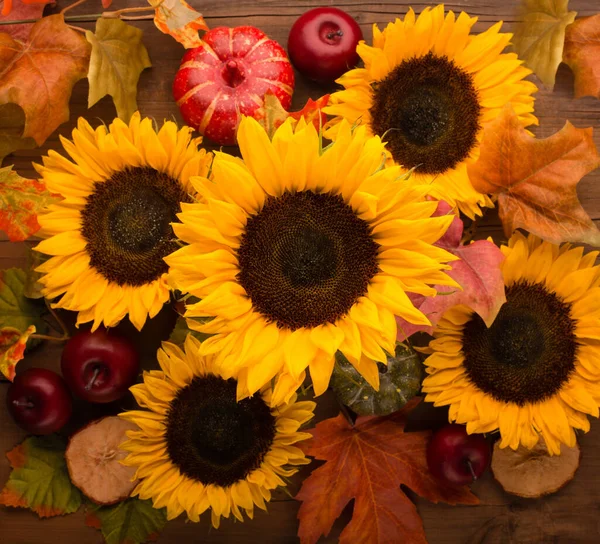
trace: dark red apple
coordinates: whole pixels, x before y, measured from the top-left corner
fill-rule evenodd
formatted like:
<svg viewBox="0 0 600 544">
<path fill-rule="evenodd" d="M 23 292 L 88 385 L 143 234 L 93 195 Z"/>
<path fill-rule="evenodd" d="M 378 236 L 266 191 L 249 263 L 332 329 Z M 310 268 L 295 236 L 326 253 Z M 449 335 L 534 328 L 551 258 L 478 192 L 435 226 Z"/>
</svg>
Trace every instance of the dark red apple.
<svg viewBox="0 0 600 544">
<path fill-rule="evenodd" d="M 84 400 L 95 403 L 105 403 L 117 400 L 124 396 L 131 385 L 135 384 L 140 368 L 139 355 L 129 340 L 113 331 L 108 331 L 102 328 L 93 332 L 87 331 L 79 333 L 71 338 L 66 344 L 62 354 L 61 367 L 64 378 L 73 393 Z"/>
<path fill-rule="evenodd" d="M 348 70 L 356 66 L 359 60 L 356 50 L 359 41 L 363 39 L 362 32 L 357 22 L 347 13 L 337 8 L 331 7 L 323 7 L 310 10 L 298 18 L 291 29 L 288 42 L 288 52 L 291 62 L 302 74 L 311 79 L 324 82 L 335 80 Z"/>
<path fill-rule="evenodd" d="M 491 448 L 489 443 L 483 435 L 477 434 L 468 435 L 464 425 L 450 424 L 435 432 L 430 441 L 427 450 L 427 461 L 430 472 L 440 480 L 453 485 L 468 485 L 481 476 L 488 467 L 491 459 Z"/>
<path fill-rule="evenodd" d="M 173 94 L 185 122 L 215 142 L 222 145 L 234 145 L 236 141 L 236 131 L 242 116 L 257 116 L 263 105 L 265 95 L 269 90 L 277 97 L 285 110 L 290 109 L 294 83 L 294 72 L 284 49 L 275 41 L 269 38 L 259 29 L 249 26 L 232 28 L 217 27 L 204 34 L 202 46 L 187 51 L 183 58 L 173 84 Z"/>
<path fill-rule="evenodd" d="M 68 422 L 72 413 L 72 402 L 71 395 L 63 379 L 56 373 L 50 370 L 41 368 L 30 368 L 18 374 L 8 389 L 7 396 L 7 408 L 17 424 L 27 432 L 40 435 L 50 434 L 58 431 Z"/>
</svg>

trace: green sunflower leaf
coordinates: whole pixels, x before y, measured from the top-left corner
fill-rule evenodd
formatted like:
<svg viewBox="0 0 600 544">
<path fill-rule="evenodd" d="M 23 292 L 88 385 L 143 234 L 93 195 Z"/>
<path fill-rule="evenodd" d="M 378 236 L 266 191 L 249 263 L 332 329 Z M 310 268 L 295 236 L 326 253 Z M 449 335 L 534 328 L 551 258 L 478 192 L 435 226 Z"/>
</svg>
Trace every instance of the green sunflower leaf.
<svg viewBox="0 0 600 544">
<path fill-rule="evenodd" d="M 0 169 L 0 230 L 6 232 L 11 242 L 22 241 L 39 231 L 40 226 L 37 220 L 37 215 L 40 210 L 57 199 L 46 188 L 42 181 L 25 179 L 12 170 L 12 165 Z"/>
<path fill-rule="evenodd" d="M 90 505 L 86 517 L 86 525 L 100 530 L 107 544 L 139 544 L 156 539 L 159 532 L 163 529 L 167 519 L 166 508 L 158 509 L 153 508 L 151 500 L 141 500 L 137 498 L 131 498 L 112 506 L 104 506 Z"/>
<path fill-rule="evenodd" d="M 577 14 L 575 11 L 568 11 L 568 0 L 525 0 L 522 12 L 522 21 L 518 25 L 513 40 L 514 49 L 527 67 L 531 69 L 550 90 L 554 87 L 556 73 L 559 65 L 562 62 L 566 27 L 574 21 Z"/>
<path fill-rule="evenodd" d="M 88 75 L 89 86 L 88 108 L 92 106 L 107 94 L 112 96 L 116 107 L 118 117 L 127 122 L 137 109 L 136 95 L 138 82 L 141 72 L 145 69 L 152 66 L 146 49 L 141 40 L 142 36 L 142 31 L 117 19 L 100 18 L 97 22 L 95 34 L 90 31 L 86 31 L 86 39 L 92 46 L 92 50 Z"/>
<path fill-rule="evenodd" d="M 74 487 L 70 481 L 64 455 L 66 445 L 63 439 L 56 435 L 26 438 L 23 442 L 6 454 L 13 470 L 4 488 L 0 494 L 0 504 L 5 506 L 29 508 L 38 514 L 42 518 L 72 513 L 78 510 L 81 504 L 81 495 L 78 489 Z"/>
<path fill-rule="evenodd" d="M 183 345 L 188 334 L 190 334 L 196 338 L 201 342 L 207 339 L 210 335 L 192 330 L 187 326 L 187 321 L 184 317 L 180 316 L 177 320 L 174 328 L 170 336 L 169 341 L 177 345 Z"/>
<path fill-rule="evenodd" d="M 17 362 L 23 358 L 25 344 L 33 332 L 43 333 L 47 332 L 47 325 L 42 318 L 45 308 L 41 303 L 28 299 L 25 295 L 27 274 L 23 269 L 14 268 L 0 271 L 0 371 L 11 381 L 14 377 L 14 368 Z"/>
</svg>

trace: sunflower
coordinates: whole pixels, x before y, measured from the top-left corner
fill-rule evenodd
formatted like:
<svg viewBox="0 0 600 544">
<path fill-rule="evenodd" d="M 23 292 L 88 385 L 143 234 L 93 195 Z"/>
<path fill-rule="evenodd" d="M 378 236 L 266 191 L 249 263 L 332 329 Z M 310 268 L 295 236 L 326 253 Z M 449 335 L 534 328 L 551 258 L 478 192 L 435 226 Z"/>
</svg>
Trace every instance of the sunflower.
<svg viewBox="0 0 600 544">
<path fill-rule="evenodd" d="M 198 178 L 191 179 L 202 200 L 184 205 L 174 232 L 188 245 L 166 258 L 175 287 L 202 299 L 185 310 L 191 329 L 214 335 L 202 343 L 202 354 L 214 353 L 225 372 L 239 372 L 239 398 L 253 393 L 277 375 L 274 398 L 285 399 L 302 383 L 308 366 L 317 396 L 326 391 L 338 349 L 374 387 L 378 387 L 379 370 L 375 361 L 387 361 L 386 353 L 394 353 L 397 330 L 394 314 L 411 322 L 427 324 L 429 320 L 413 306 L 405 291 L 435 296 L 434 284 L 458 286 L 445 272 L 454 256 L 433 245 L 447 229 L 453 217 L 431 217 L 438 204 L 425 199 L 426 191 L 402 180 L 399 167 L 384 168 L 385 150 L 379 137 L 367 137 L 364 126 L 352 131 L 348 123 L 341 124 L 337 141 L 324 151 L 315 126 L 299 122 L 294 133 L 290 120 L 282 125 L 270 141 L 262 126 L 249 117 L 240 123 L 238 139 L 243 161 L 223 153 L 216 153 L 210 180 Z"/>
<path fill-rule="evenodd" d="M 501 432 L 501 446 L 516 449 L 520 445 L 531 448 L 543 437 L 551 453 L 560 454 L 560 442 L 573 447 L 576 440 L 574 429 L 589 430 L 588 414 L 598 417 L 600 398 L 600 266 L 593 266 L 599 252 L 591 252 L 584 256 L 582 248 L 554 245 L 534 237 L 515 234 L 502 250 L 506 258 L 502 266 L 507 300 L 489 329 L 477 314 L 463 306 L 455 307 L 444 314 L 429 345 L 431 354 L 425 362 L 428 375 L 422 384 L 427 399 L 437 406 L 450 405 L 450 420 L 466 424 L 468 433 Z"/>
<path fill-rule="evenodd" d="M 35 165 L 50 192 L 61 194 L 63 200 L 48 207 L 38 218 L 41 228 L 38 234 L 44 239 L 35 249 L 52 257 L 36 270 L 42 272 L 43 295 L 50 299 L 61 297 L 52 306 L 78 312 L 77 324 L 93 321 L 92 331 L 102 324 L 108 327 L 116 325 L 126 314 L 138 330 L 142 328 L 148 316 L 154 317 L 169 298 L 170 289 L 167 283 L 167 266 L 162 259 L 178 247 L 170 224 L 180 209 L 180 202 L 190 202 L 190 176 L 207 174 L 212 156 L 197 148 L 202 139 L 191 139 L 191 128 L 178 129 L 174 122 L 166 122 L 157 134 L 150 119 L 142 120 L 137 112 L 128 125 L 117 119 L 107 129 L 103 124 L 94 130 L 84 119 L 80 118 L 72 140 L 61 140 L 72 161 L 51 150 L 42 165 Z"/>
<path fill-rule="evenodd" d="M 481 213 L 479 206 L 491 206 L 490 198 L 475 191 L 469 179 L 466 166 L 478 157 L 482 129 L 500 113 L 505 104 L 510 103 L 524 126 L 538 123 L 532 114 L 534 99 L 532 94 L 538 90 L 533 83 L 522 80 L 532 72 L 524 67 L 516 54 L 502 54 L 513 35 L 499 32 L 502 23 L 498 23 L 481 34 L 471 36 L 470 31 L 477 19 L 461 13 L 458 17 L 451 11 L 445 16 L 443 4 L 432 9 L 427 6 L 417 18 L 411 8 L 403 20 L 397 19 L 381 32 L 375 24 L 373 31 L 373 46 L 360 42 L 356 49 L 366 67 L 350 70 L 336 81 L 346 89 L 333 94 L 325 112 L 336 117 L 330 123 L 327 136 L 335 139 L 341 118 L 366 125 L 370 133 L 377 134 L 386 140 L 390 159 L 408 169 L 416 168 L 415 180 L 431 185 L 431 194 L 452 204 L 471 217 Z"/>
<path fill-rule="evenodd" d="M 308 433 L 298 432 L 299 427 L 313 417 L 314 402 L 297 402 L 294 394 L 288 403 L 272 403 L 270 387 L 261 388 L 260 393 L 241 401 L 236 402 L 236 379 L 224 377 L 211 356 L 203 357 L 199 354 L 200 342 L 188 334 L 183 351 L 175 344 L 165 343 L 157 353 L 161 371 L 145 372 L 143 384 L 133 386 L 131 390 L 139 405 L 148 409 L 121 413 L 121 417 L 138 425 L 140 430 L 127 432 L 129 440 L 120 446 L 129 453 L 122 464 L 137 468 L 135 477 L 141 480 L 132 493 L 143 499 L 152 499 L 155 508 L 166 507 L 170 520 L 185 512 L 190 520 L 197 522 L 204 511 L 211 509 L 213 527 L 218 528 L 221 516 L 227 518 L 231 515 L 243 522 L 242 509 L 252 518 L 255 505 L 264 510 L 274 488 L 285 485 L 284 478 L 295 474 L 298 466 L 310 462 L 294 444 L 312 436 Z"/>
</svg>

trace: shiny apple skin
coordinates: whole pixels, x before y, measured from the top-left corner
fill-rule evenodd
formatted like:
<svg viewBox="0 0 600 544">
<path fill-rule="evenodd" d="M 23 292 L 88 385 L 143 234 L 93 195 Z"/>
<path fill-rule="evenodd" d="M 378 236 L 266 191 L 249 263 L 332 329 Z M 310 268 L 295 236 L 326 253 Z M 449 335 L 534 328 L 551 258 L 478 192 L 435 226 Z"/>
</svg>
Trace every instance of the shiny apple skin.
<svg viewBox="0 0 600 544">
<path fill-rule="evenodd" d="M 15 377 L 7 392 L 7 409 L 17 424 L 27 432 L 38 435 L 50 434 L 58 431 L 68 422 L 72 414 L 72 398 L 65 382 L 58 374 L 50 370 L 41 368 L 29 368 Z M 16 403 L 32 405 L 27 407 Z"/>
<path fill-rule="evenodd" d="M 101 328 L 93 332 L 87 331 L 81 332 L 71 338 L 66 344 L 62 354 L 61 363 L 61 369 L 68 386 L 77 397 L 92 403 L 108 403 L 122 398 L 127 392 L 130 386 L 136 382 L 140 369 L 139 355 L 129 340 L 113 331 Z M 96 378 L 92 381 L 96 368 L 98 371 Z M 90 389 L 85 388 L 92 382 Z"/>
<path fill-rule="evenodd" d="M 468 434 L 464 425 L 450 424 L 437 431 L 432 437 L 427 447 L 427 461 L 430 472 L 438 479 L 446 483 L 457 486 L 470 484 L 474 481 L 473 473 L 477 479 L 482 475 L 489 466 L 491 459 L 491 447 L 486 438 L 480 434 Z M 467 461 L 470 461 L 473 472 L 472 474 Z"/>
<path fill-rule="evenodd" d="M 347 13 L 337 8 L 331 7 L 323 7 L 310 10 L 298 18 L 292 27 L 288 41 L 288 54 L 292 63 L 298 71 L 310 79 L 322 82 L 331 82 L 358 64 L 359 57 L 355 49 L 359 41 L 363 39 L 363 34 L 357 22 Z"/>
</svg>

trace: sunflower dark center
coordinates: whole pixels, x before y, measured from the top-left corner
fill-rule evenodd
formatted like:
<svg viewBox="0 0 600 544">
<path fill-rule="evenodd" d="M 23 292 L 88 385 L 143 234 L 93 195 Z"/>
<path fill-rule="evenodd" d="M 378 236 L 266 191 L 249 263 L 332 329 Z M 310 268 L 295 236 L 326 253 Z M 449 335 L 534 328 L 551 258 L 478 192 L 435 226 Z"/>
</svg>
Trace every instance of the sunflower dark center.
<svg viewBox="0 0 600 544">
<path fill-rule="evenodd" d="M 542 401 L 554 395 L 569 378 L 575 367 L 577 345 L 570 305 L 548 290 L 543 285 L 518 282 L 507 288 L 506 297 L 507 301 L 502 307 L 492 326 L 488 329 L 482 319 L 475 313 L 463 330 L 463 352 L 465 357 L 464 366 L 471 381 L 481 390 L 502 402 L 511 402 L 520 405 Z"/>
<path fill-rule="evenodd" d="M 384 136 L 394 160 L 408 168 L 418 167 L 419 173 L 438 174 L 453 168 L 467 157 L 477 141 L 477 134 L 480 128 L 479 119 L 481 107 L 471 76 L 447 58 L 430 54 L 405 60 L 374 86 L 373 104 L 370 110 L 372 131 L 380 136 Z"/>
<path fill-rule="evenodd" d="M 208 485 L 213 484 L 226 487 L 244 478 L 255 469 L 259 468 L 275 437 L 275 418 L 259 394 L 236 403 L 236 381 L 232 379 L 226 380 L 213 375 L 195 378 L 187 387 L 183 388 L 171 403 L 167 419 L 166 441 L 170 460 L 188 477 Z"/>
<path fill-rule="evenodd" d="M 170 223 L 176 220 L 176 215 L 180 210 L 180 202 L 190 202 L 189 197 L 179 182 L 166 174 L 147 167 L 134 167 L 117 172 L 108 180 L 95 183 L 94 188 L 82 212 L 82 234 L 87 242 L 86 250 L 90 256 L 90 264 L 109 281 L 124 285 L 138 286 L 151 282 L 168 270 L 163 258 L 178 249 Z"/>
<path fill-rule="evenodd" d="M 359 297 L 365 294 L 369 283 L 378 270 L 378 245 L 373 239 L 370 226 L 356 215 L 352 208 L 346 204 L 341 196 L 304 191 L 295 193 L 285 193 L 279 198 L 269 197 L 262 210 L 248 220 L 238 253 L 240 271 L 237 278 L 248 294 L 256 311 L 280 326 L 294 330 L 301 327 L 313 327 L 336 320 L 346 314 Z"/>
</svg>

